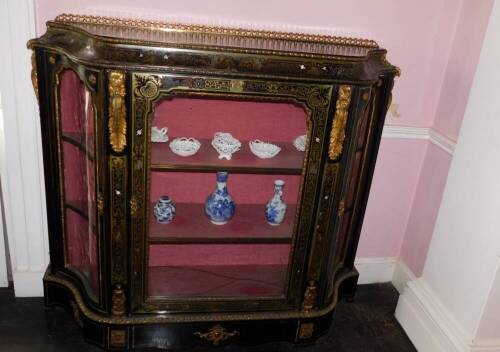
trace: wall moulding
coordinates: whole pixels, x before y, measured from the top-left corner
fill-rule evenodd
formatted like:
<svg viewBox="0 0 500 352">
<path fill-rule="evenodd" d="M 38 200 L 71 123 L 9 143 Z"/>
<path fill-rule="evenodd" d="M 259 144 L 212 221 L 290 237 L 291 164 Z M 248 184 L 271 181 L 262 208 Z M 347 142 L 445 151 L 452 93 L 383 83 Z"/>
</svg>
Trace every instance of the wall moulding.
<svg viewBox="0 0 500 352">
<path fill-rule="evenodd" d="M 383 131 L 383 138 L 415 139 L 421 139 L 428 140 L 449 154 L 453 156 L 456 141 L 451 139 L 440 132 L 432 128 L 426 127 L 421 127 L 398 125 L 385 125 Z"/>
</svg>

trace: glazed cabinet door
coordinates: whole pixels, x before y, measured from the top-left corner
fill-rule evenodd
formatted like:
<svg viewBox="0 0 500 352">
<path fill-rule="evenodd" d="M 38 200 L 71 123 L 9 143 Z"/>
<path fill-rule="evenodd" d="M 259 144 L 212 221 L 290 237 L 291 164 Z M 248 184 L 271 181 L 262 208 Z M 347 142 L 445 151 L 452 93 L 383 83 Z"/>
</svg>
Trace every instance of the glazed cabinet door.
<svg viewBox="0 0 500 352">
<path fill-rule="evenodd" d="M 280 310 L 301 309 L 304 295 L 308 289 L 304 281 L 321 173 L 327 148 L 329 117 L 335 106 L 330 100 L 338 93 L 336 86 L 289 82 L 201 77 L 135 72 L 130 76 L 132 153 L 131 166 L 131 198 L 132 271 L 131 288 L 132 310 L 138 312 L 175 311 L 196 312 Z"/>
<path fill-rule="evenodd" d="M 42 130 L 44 134 L 44 156 L 46 167 L 46 178 L 47 195 L 54 195 L 47 198 L 48 206 L 51 253 L 52 253 L 51 270 L 67 274 L 84 294 L 84 298 L 98 307 L 103 306 L 103 288 L 101 284 L 100 246 L 102 226 L 101 218 L 104 208 L 104 202 L 100 177 L 101 154 L 97 152 L 102 145 L 100 126 L 101 117 L 96 108 L 99 104 L 98 86 L 100 76 L 99 71 L 88 69 L 72 62 L 66 57 L 38 50 L 36 62 L 39 75 L 43 75 L 45 85 L 39 89 L 41 105 Z"/>
</svg>

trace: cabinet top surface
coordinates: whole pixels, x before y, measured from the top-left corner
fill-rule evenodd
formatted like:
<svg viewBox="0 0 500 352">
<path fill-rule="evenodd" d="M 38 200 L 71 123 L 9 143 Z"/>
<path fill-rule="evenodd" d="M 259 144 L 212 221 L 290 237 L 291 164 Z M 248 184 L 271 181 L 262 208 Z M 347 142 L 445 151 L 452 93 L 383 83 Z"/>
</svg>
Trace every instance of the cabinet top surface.
<svg viewBox="0 0 500 352">
<path fill-rule="evenodd" d="M 298 53 L 339 56 L 364 57 L 372 50 L 380 48 L 374 40 L 357 38 L 298 33 L 243 29 L 223 27 L 213 27 L 197 25 L 190 25 L 133 19 L 84 15 L 61 14 L 47 25 L 64 24 L 84 31 L 94 36 L 111 39 L 141 41 L 148 43 L 176 44 L 262 50 L 269 50 L 286 53 Z"/>
<path fill-rule="evenodd" d="M 137 69 L 149 69 L 154 68 L 162 70 L 173 68 L 185 69 L 189 67 L 206 72 L 215 70 L 219 72 L 248 75 L 255 74 L 307 78 L 344 79 L 356 81 L 373 81 L 383 74 L 399 75 L 399 69 L 387 62 L 386 53 L 374 40 L 308 34 L 177 24 L 131 19 L 66 14 L 62 14 L 47 23 L 47 32 L 42 37 L 29 41 L 28 48 L 44 47 L 69 56 L 74 60 L 88 65 L 114 67 L 133 67 Z"/>
</svg>

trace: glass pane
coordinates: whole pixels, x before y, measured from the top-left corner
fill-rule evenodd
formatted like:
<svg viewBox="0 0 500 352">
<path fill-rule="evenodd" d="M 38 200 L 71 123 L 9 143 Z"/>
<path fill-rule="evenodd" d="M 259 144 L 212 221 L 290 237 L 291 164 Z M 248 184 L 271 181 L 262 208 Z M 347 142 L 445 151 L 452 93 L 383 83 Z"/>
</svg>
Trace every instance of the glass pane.
<svg viewBox="0 0 500 352">
<path fill-rule="evenodd" d="M 96 298 L 98 291 L 97 243 L 96 212 L 96 195 L 94 155 L 95 146 L 94 125 L 94 109 L 90 92 L 85 87 L 75 72 L 71 70 L 64 70 L 59 77 L 60 84 L 59 93 L 62 152 L 64 187 L 64 212 L 66 259 L 67 266 L 84 278 L 90 295 Z"/>
<path fill-rule="evenodd" d="M 194 297 L 282 297 L 286 294 L 288 268 L 304 160 L 304 152 L 293 145 L 296 138 L 307 133 L 307 116 L 302 107 L 289 103 L 183 97 L 161 100 L 155 108 L 151 124 L 150 166 L 149 253 L 148 290 L 149 296 L 171 298 Z M 223 134 L 214 139 L 216 132 L 230 133 L 236 141 Z M 249 142 L 257 139 L 265 143 L 255 142 L 251 148 Z M 191 138 L 196 140 L 175 140 L 182 137 Z"/>
</svg>

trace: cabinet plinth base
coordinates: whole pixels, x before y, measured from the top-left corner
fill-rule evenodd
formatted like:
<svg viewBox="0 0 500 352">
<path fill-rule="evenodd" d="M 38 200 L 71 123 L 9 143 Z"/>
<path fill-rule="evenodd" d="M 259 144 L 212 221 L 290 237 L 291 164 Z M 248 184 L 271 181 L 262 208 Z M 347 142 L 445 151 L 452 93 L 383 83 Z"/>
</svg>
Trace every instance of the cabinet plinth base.
<svg viewBox="0 0 500 352">
<path fill-rule="evenodd" d="M 350 297 L 356 284 L 358 272 L 354 269 L 339 278 L 332 304 L 325 309 L 309 312 L 269 312 L 269 319 L 252 319 L 252 313 L 245 313 L 246 319 L 237 320 L 230 318 L 228 320 L 196 321 L 195 315 L 188 321 L 177 322 L 173 321 L 159 322 L 158 315 L 114 317 L 95 311 L 87 306 L 79 290 L 71 281 L 62 275 L 54 274 L 47 272 L 44 278 L 45 306 L 49 307 L 57 305 L 63 306 L 72 310 L 76 321 L 82 328 L 84 337 L 88 342 L 110 351 L 120 351 L 138 348 L 159 348 L 169 350 L 183 350 L 202 345 L 211 346 L 218 346 L 227 344 L 252 345 L 275 342 L 304 343 L 311 343 L 327 331 L 331 324 L 331 319 L 337 298 Z"/>
</svg>

